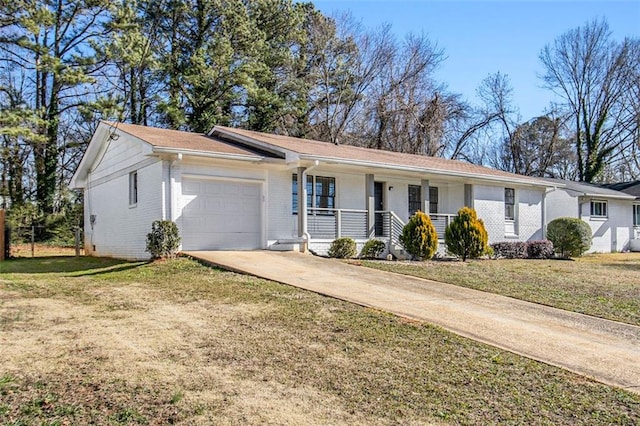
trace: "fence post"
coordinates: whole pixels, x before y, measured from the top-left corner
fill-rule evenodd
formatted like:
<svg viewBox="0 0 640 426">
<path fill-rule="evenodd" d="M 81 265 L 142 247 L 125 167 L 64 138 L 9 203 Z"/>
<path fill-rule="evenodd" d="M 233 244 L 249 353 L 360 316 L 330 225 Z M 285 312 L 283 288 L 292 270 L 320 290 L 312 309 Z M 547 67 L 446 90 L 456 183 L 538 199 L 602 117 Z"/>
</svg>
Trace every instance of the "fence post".
<svg viewBox="0 0 640 426">
<path fill-rule="evenodd" d="M 35 227 L 33 224 L 31 227 L 31 256 L 32 258 L 35 257 Z"/>
<path fill-rule="evenodd" d="M 336 237 L 339 238 L 341 237 L 342 219 L 341 211 L 339 208 L 336 213 L 337 213 L 336 218 Z"/>
<path fill-rule="evenodd" d="M 5 241 L 5 214 L 3 209 L 0 209 L 0 261 L 6 260 L 5 259 L 6 244 L 8 244 L 8 241 Z"/>
<path fill-rule="evenodd" d="M 75 257 L 79 257 L 80 255 L 80 227 L 75 227 Z"/>
</svg>

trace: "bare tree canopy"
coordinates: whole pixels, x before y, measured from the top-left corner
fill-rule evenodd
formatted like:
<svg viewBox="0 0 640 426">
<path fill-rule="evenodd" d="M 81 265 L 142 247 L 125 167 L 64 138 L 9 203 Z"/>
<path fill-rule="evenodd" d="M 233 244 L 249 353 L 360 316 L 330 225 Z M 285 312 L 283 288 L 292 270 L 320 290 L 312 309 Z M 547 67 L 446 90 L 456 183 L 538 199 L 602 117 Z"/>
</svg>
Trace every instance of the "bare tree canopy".
<svg viewBox="0 0 640 426">
<path fill-rule="evenodd" d="M 564 100 L 564 107 L 571 118 L 575 135 L 574 145 L 576 154 L 578 177 L 581 181 L 592 182 L 600 179 L 605 168 L 621 158 L 637 143 L 638 119 L 637 111 L 629 107 L 627 95 L 637 89 L 639 39 L 625 39 L 619 43 L 613 40 L 607 22 L 603 20 L 591 22 L 563 34 L 541 51 L 540 58 L 545 67 L 545 73 L 542 77 L 546 85 Z"/>
</svg>

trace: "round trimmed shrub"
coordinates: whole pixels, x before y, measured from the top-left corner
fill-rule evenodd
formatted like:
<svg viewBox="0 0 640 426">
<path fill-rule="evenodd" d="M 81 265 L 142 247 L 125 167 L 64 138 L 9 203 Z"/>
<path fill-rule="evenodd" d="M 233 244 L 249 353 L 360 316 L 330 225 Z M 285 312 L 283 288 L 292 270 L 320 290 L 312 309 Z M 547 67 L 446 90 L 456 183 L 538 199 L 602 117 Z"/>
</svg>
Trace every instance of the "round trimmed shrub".
<svg viewBox="0 0 640 426">
<path fill-rule="evenodd" d="M 591 247 L 592 241 L 592 232 L 590 226 L 584 221 L 577 218 L 561 217 L 551 221 L 547 226 L 547 237 L 553 244 L 554 249 L 556 253 L 563 257 L 579 257 Z"/>
<path fill-rule="evenodd" d="M 438 238 L 435 228 L 431 221 L 430 217 L 421 211 L 417 211 L 405 226 L 400 237 L 400 240 L 407 252 L 412 255 L 414 259 L 424 260 L 432 258 L 437 250 Z"/>
<path fill-rule="evenodd" d="M 379 240 L 375 239 L 371 239 L 366 242 L 361 250 L 360 257 L 372 259 L 379 258 L 386 249 L 386 245 L 384 241 Z"/>
<path fill-rule="evenodd" d="M 154 259 L 159 258 L 176 257 L 180 242 L 179 232 L 177 226 L 174 222 L 167 220 L 157 220 L 152 223 L 152 229 L 151 233 L 147 234 L 146 251 L 149 252 Z"/>
<path fill-rule="evenodd" d="M 355 257 L 357 253 L 357 249 L 355 241 L 351 238 L 347 237 L 342 237 L 337 239 L 332 242 L 328 251 L 328 256 L 332 258 L 351 258 Z"/>
<path fill-rule="evenodd" d="M 445 230 L 445 244 L 449 252 L 461 258 L 464 262 L 469 258 L 475 258 L 479 257 L 488 251 L 488 235 L 482 220 L 478 218 L 475 210 L 468 207 L 463 207 Z"/>
</svg>

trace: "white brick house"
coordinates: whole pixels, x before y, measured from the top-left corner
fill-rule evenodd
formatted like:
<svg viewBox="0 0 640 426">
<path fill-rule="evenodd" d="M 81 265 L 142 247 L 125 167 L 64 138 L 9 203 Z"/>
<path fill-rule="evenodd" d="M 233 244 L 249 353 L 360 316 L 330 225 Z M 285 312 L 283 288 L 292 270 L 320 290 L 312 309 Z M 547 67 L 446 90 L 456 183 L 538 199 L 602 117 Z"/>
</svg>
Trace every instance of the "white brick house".
<svg viewBox="0 0 640 426">
<path fill-rule="evenodd" d="M 449 220 L 465 205 L 473 207 L 486 224 L 491 242 L 510 240 L 528 241 L 544 238 L 546 195 L 564 185 L 456 161 L 354 147 L 221 127 L 216 127 L 207 135 L 101 121 L 71 182 L 71 187 L 83 189 L 85 204 L 85 247 L 88 254 L 145 260 L 145 240 L 154 219 L 170 219 L 179 225 L 183 250 L 265 249 L 294 249 L 307 244 L 310 249 L 322 253 L 336 236 L 351 236 L 360 244 L 373 237 L 383 238 L 392 250 L 397 250 L 397 235 L 410 216 L 418 209 L 429 212 L 441 238 Z"/>
<path fill-rule="evenodd" d="M 572 217 L 579 218 L 588 223 L 592 230 L 592 245 L 589 252 L 608 252 L 629 250 L 631 241 L 640 237 L 640 224 L 638 220 L 640 216 L 635 196 L 600 186 L 591 184 L 554 179 L 545 179 L 549 182 L 560 186 L 547 194 L 547 223 L 558 217 Z"/>
</svg>

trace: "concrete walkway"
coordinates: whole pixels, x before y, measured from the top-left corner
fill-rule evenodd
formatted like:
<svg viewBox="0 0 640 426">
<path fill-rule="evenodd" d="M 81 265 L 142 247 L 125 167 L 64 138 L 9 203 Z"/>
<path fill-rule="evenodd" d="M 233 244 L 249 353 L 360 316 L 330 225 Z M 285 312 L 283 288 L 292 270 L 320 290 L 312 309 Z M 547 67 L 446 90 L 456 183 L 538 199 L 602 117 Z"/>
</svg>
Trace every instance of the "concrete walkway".
<svg viewBox="0 0 640 426">
<path fill-rule="evenodd" d="M 410 318 L 436 324 L 457 334 L 584 375 L 605 383 L 640 394 L 640 327 L 601 319 L 452 285 L 350 265 L 338 261 L 291 252 L 250 251 L 246 252 L 189 252 L 185 254 L 229 270 L 253 275 Z"/>
</svg>

